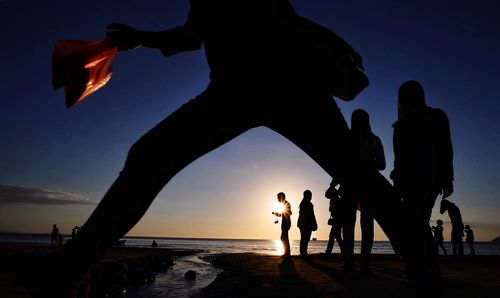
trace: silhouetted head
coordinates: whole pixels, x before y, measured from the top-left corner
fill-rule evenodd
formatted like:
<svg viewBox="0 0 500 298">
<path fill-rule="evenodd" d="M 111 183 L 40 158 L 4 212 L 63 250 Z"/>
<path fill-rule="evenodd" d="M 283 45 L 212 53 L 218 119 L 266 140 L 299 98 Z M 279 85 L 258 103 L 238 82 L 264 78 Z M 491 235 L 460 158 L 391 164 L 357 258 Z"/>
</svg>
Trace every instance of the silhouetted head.
<svg viewBox="0 0 500 298">
<path fill-rule="evenodd" d="M 403 83 L 400 87 L 398 93 L 398 115 L 399 119 L 405 118 L 413 114 L 418 113 L 424 110 L 426 106 L 425 99 L 424 90 L 421 84 L 414 80 L 410 80 Z"/>
<path fill-rule="evenodd" d="M 56 227 L 56 224 L 53 224 L 53 227 Z"/>
<path fill-rule="evenodd" d="M 466 229 L 470 229 L 470 225 L 466 225 L 465 227 Z"/>
<path fill-rule="evenodd" d="M 282 192 L 281 192 L 277 194 L 277 198 L 279 202 L 284 202 L 286 197 L 284 193 Z"/>
<path fill-rule="evenodd" d="M 444 212 L 449 210 L 449 208 L 454 204 L 448 200 L 444 199 L 442 199 L 440 205 L 440 213 L 443 214 Z"/>
<path fill-rule="evenodd" d="M 305 190 L 303 193 L 304 200 L 305 199 L 311 200 L 312 198 L 312 192 L 310 190 Z"/>
<path fill-rule="evenodd" d="M 435 221 L 438 223 L 436 224 L 440 226 L 443 225 L 443 222 L 444 221 L 440 220 Z"/>
<path fill-rule="evenodd" d="M 351 131 L 355 134 L 359 136 L 363 136 L 368 135 L 371 133 L 371 128 L 369 119 L 369 115 L 365 110 L 361 109 L 357 109 L 352 113 L 351 118 Z"/>
</svg>

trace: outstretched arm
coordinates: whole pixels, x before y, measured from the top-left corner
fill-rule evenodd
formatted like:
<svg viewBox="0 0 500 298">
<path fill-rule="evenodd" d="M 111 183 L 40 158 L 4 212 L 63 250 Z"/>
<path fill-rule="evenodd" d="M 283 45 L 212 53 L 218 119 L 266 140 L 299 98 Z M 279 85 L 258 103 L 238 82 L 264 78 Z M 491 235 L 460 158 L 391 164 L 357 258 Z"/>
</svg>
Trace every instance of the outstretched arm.
<svg viewBox="0 0 500 298">
<path fill-rule="evenodd" d="M 142 31 L 125 24 L 114 23 L 107 26 L 107 38 L 121 50 L 128 50 L 143 46 L 146 47 L 160 49 L 164 56 L 168 56 L 186 51 L 196 50 L 201 48 L 202 40 L 201 26 L 202 20 L 202 8 L 199 1 L 192 1 L 190 11 L 186 23 L 182 26 L 178 26 L 171 29 L 156 32 L 152 31 Z"/>
</svg>

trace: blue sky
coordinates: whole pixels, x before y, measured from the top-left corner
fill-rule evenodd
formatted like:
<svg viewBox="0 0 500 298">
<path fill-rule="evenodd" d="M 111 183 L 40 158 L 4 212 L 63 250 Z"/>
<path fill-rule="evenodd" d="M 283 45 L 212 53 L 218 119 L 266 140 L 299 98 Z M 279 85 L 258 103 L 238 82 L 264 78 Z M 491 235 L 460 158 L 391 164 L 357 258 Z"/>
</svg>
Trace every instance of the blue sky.
<svg viewBox="0 0 500 298">
<path fill-rule="evenodd" d="M 49 232 L 52 223 L 58 223 L 64 233 L 83 223 L 95 206 L 87 202 L 98 202 L 122 167 L 128 148 L 144 133 L 206 87 L 209 73 L 203 51 L 185 53 L 165 59 L 157 50 L 143 49 L 119 53 L 113 63 L 113 77 L 108 84 L 73 108 L 65 109 L 63 92 L 51 89 L 51 59 L 54 42 L 59 39 L 103 39 L 107 23 L 123 22 L 145 30 L 161 30 L 182 24 L 188 9 L 188 1 L 66 1 L 0 0 L 0 31 L 3 41 L 0 48 L 2 93 L 0 116 L 0 231 Z M 500 206 L 498 184 L 500 176 L 500 102 L 500 57 L 500 4 L 494 0 L 464 1 L 329 1 L 291 0 L 298 13 L 332 29 L 345 38 L 363 57 L 370 84 L 352 103 L 337 100 L 348 123 L 353 109 L 362 108 L 369 112 L 373 131 L 382 138 L 388 166 L 383 173 L 387 178 L 392 168 L 392 124 L 396 119 L 396 96 L 399 85 L 410 78 L 420 81 L 425 88 L 428 105 L 442 108 L 449 116 L 455 155 L 455 192 L 451 198 L 461 209 L 464 221 L 474 227 L 478 239 L 489 240 L 500 235 Z M 277 192 L 284 191 L 290 200 L 296 221 L 299 202 L 305 189 L 311 189 L 319 225 L 318 239 L 327 239 L 328 200 L 322 196 L 331 178 L 307 156 L 283 137 L 265 128 L 256 128 L 193 163 L 175 177 L 160 194 L 146 215 L 130 233 L 136 235 L 273 239 L 279 236 L 279 228 L 270 214 Z M 292 229 L 292 238 L 299 239 L 298 229 Z M 434 211 L 433 219 L 448 219 Z M 13 191 L 25 197 L 17 196 L 17 201 L 11 198 Z M 385 239 L 379 230 L 375 238 Z M 75 197 L 85 200 L 83 205 Z"/>
</svg>

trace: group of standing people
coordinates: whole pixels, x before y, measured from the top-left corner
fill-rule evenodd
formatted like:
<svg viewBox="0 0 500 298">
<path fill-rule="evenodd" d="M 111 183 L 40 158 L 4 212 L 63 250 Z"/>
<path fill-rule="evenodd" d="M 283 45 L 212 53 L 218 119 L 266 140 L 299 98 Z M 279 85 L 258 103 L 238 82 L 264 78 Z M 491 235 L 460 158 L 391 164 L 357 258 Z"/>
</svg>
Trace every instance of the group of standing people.
<svg viewBox="0 0 500 298">
<path fill-rule="evenodd" d="M 58 227 L 57 224 L 53 224 L 52 229 L 50 234 L 51 240 L 51 245 L 63 245 L 64 243 L 64 238 Z M 77 235 L 80 229 L 80 227 L 79 226 L 75 226 L 72 230 L 71 237 L 71 239 L 74 239 Z"/>
<path fill-rule="evenodd" d="M 311 238 L 312 232 L 318 229 L 316 218 L 314 212 L 314 207 L 311 201 L 312 199 L 312 192 L 309 190 L 305 190 L 299 208 L 299 216 L 297 222 L 297 226 L 300 230 L 300 254 L 301 258 L 306 259 L 308 258 L 308 244 Z M 291 217 L 292 213 L 290 204 L 286 199 L 286 195 L 282 192 L 277 194 L 278 203 L 283 204 L 283 210 L 280 212 L 273 211 L 272 214 L 282 218 L 281 223 L 281 240 L 283 245 L 284 257 L 291 257 L 289 236 L 288 233 L 291 227 Z"/>
<path fill-rule="evenodd" d="M 455 228 L 452 234 L 453 251 L 463 255 L 462 239 L 463 233 L 463 224 L 458 228 L 462 221 L 457 206 L 446 199 L 453 191 L 453 153 L 448 118 L 442 109 L 428 107 L 425 102 L 424 90 L 419 82 L 411 80 L 403 83 L 398 90 L 398 119 L 393 125 L 394 168 L 390 174 L 394 188 L 400 199 L 403 206 L 404 215 L 409 220 L 408 233 L 418 236 L 426 241 L 412 244 L 415 249 L 425 252 L 426 257 L 438 273 L 436 245 L 431 231 L 430 222 L 431 213 L 438 195 L 442 193 L 441 212 L 447 211 Z M 337 241 L 345 261 L 344 269 L 348 271 L 353 268 L 354 232 L 357 210 L 361 212 L 361 255 L 360 266 L 363 273 L 371 273 L 369 262 L 374 238 L 374 218 L 370 206 L 378 204 L 378 197 L 362 197 L 358 195 L 354 184 L 339 182 L 334 178 L 324 195 L 330 200 L 330 218 L 328 222 L 331 226 L 326 254 L 331 255 L 335 241 Z M 357 146 L 363 150 L 362 163 L 375 170 L 381 171 L 386 168 L 384 149 L 380 138 L 372 132 L 368 112 L 358 108 L 351 115 L 350 137 Z M 301 203 L 300 210 L 303 220 L 299 218 L 298 226 L 301 230 L 301 255 L 307 255 L 307 243 L 312 231 L 318 229 L 310 201 L 311 192 L 307 190 Z M 304 220 L 305 218 L 314 218 L 314 220 Z"/>
<path fill-rule="evenodd" d="M 464 226 L 459 207 L 455 203 L 448 201 L 450 200 L 442 199 L 440 206 L 440 213 L 448 212 L 452 228 L 451 231 L 452 257 L 464 257 L 463 237 L 465 232 L 466 239 L 465 240 L 469 246 L 470 251 L 470 255 L 475 255 L 474 242 L 474 234 L 469 224 Z M 436 220 L 436 226 L 432 226 L 435 254 L 438 255 L 440 246 L 446 256 L 448 255 L 444 243 L 443 231 L 444 231 L 442 220 Z"/>
</svg>

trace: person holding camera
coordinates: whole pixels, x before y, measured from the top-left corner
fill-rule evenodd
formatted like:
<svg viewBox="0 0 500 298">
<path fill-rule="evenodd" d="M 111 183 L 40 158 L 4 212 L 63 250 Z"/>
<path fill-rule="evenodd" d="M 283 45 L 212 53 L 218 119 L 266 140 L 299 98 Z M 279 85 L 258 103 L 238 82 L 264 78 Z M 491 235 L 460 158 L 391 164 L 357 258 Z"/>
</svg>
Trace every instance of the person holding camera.
<svg viewBox="0 0 500 298">
<path fill-rule="evenodd" d="M 291 257 L 290 248 L 290 243 L 288 233 L 291 227 L 291 220 L 290 216 L 292 215 L 291 207 L 290 203 L 286 200 L 286 196 L 283 192 L 277 193 L 277 199 L 283 206 L 283 212 L 272 212 L 272 214 L 282 218 L 281 223 L 281 236 L 280 238 L 282 242 L 284 251 L 283 257 Z"/>
<path fill-rule="evenodd" d="M 339 195 L 338 191 L 335 187 L 339 184 L 333 180 L 328 188 L 325 193 L 325 197 L 330 200 L 329 207 L 330 217 L 327 223 L 331 226 L 327 247 L 325 253 L 327 256 L 331 256 L 334 245 L 336 239 L 341 252 L 343 255 L 343 241 L 342 237 L 343 215 L 346 213 L 342 210 L 344 205 L 342 199 Z"/>
</svg>

